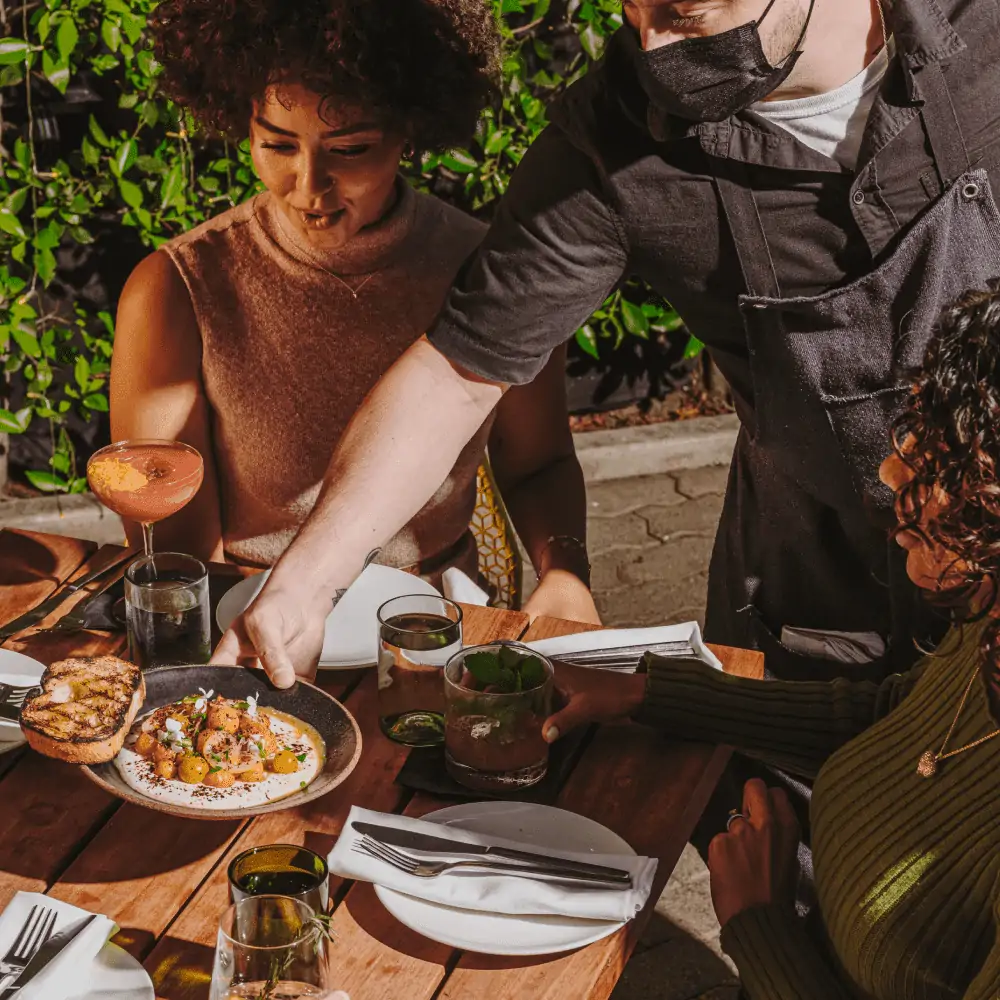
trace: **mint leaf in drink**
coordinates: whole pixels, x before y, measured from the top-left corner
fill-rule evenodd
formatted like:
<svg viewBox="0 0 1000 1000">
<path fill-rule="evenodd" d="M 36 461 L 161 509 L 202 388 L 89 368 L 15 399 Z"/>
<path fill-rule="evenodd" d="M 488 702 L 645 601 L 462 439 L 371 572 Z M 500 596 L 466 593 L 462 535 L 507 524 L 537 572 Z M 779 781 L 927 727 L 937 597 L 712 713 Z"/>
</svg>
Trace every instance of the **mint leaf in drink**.
<svg viewBox="0 0 1000 1000">
<path fill-rule="evenodd" d="M 514 647 L 506 645 L 502 645 L 499 651 L 498 656 L 499 663 L 502 668 L 513 671 L 517 669 L 517 666 L 522 657 L 520 652 Z"/>
<path fill-rule="evenodd" d="M 517 671 L 505 668 L 501 668 L 498 679 L 495 683 L 495 687 L 502 693 L 512 693 L 518 690 L 518 676 Z"/>
<path fill-rule="evenodd" d="M 547 673 L 541 660 L 533 656 L 527 656 L 519 662 L 519 674 L 521 682 L 521 689 L 530 690 L 543 685 L 547 677 Z"/>
<path fill-rule="evenodd" d="M 496 654 L 490 652 L 482 651 L 470 654 L 462 661 L 467 670 L 482 687 L 498 684 L 502 671 L 501 665 Z"/>
</svg>

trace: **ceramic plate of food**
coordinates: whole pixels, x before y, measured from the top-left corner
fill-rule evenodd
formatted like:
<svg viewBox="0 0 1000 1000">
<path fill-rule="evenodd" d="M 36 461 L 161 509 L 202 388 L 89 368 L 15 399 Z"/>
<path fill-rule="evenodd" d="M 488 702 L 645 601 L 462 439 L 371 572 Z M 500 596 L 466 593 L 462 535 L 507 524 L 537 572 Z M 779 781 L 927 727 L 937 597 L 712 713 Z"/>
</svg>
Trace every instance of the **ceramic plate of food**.
<svg viewBox="0 0 1000 1000">
<path fill-rule="evenodd" d="M 392 598 L 413 594 L 441 596 L 435 588 L 421 578 L 391 567 L 370 565 L 362 572 L 327 618 L 324 643 L 319 662 L 320 669 L 349 669 L 361 666 L 374 666 L 378 659 L 377 608 Z M 245 578 L 229 590 L 219 602 L 216 617 L 219 628 L 224 632 L 232 622 L 255 598 L 266 582 L 269 571 Z"/>
<path fill-rule="evenodd" d="M 273 690 L 262 672 L 238 667 L 181 666 L 156 669 L 145 673 L 146 698 L 117 756 L 109 762 L 85 767 L 91 778 L 113 794 L 140 805 L 181 816 L 209 819 L 241 818 L 289 808 L 324 795 L 345 780 L 361 755 L 361 734 L 355 719 L 338 701 L 315 686 L 300 682 L 288 690 Z"/>
</svg>

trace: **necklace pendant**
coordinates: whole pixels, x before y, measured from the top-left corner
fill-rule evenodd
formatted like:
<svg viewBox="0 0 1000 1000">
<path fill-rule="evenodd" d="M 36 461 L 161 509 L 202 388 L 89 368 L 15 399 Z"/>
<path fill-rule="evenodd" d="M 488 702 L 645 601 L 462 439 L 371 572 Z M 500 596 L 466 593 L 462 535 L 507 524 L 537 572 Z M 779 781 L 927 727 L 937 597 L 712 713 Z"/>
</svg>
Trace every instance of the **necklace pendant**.
<svg viewBox="0 0 1000 1000">
<path fill-rule="evenodd" d="M 920 756 L 916 770 L 918 775 L 924 778 L 930 778 L 936 775 L 938 768 L 938 764 L 937 757 L 933 751 L 927 750 Z"/>
</svg>

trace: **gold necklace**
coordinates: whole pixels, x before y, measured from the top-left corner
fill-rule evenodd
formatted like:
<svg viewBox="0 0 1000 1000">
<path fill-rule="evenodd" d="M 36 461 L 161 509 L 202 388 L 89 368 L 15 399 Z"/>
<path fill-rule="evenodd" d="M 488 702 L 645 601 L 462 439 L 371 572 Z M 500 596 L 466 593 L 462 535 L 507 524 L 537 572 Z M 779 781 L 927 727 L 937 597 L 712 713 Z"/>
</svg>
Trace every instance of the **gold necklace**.
<svg viewBox="0 0 1000 1000">
<path fill-rule="evenodd" d="M 936 754 L 931 750 L 927 750 L 920 756 L 917 767 L 917 774 L 925 778 L 934 777 L 938 771 L 940 762 L 974 748 L 1000 735 L 1000 728 L 971 743 L 952 751 L 946 752 L 947 745 L 953 734 L 973 685 L 981 669 L 977 667 L 965 689 L 957 711 L 940 749 Z"/>
<path fill-rule="evenodd" d="M 332 277 L 351 293 L 353 301 L 357 301 L 360 292 L 379 272 L 373 272 L 363 279 L 356 287 L 352 287 L 344 278 L 315 260 L 309 258 L 306 254 L 290 253 L 290 255 L 301 263 L 322 271 Z M 284 227 L 281 220 L 280 209 L 276 208 L 274 214 L 275 221 L 279 230 L 292 247 L 299 251 L 297 244 Z M 253 208 L 254 214 L 266 234 L 266 228 L 257 214 L 255 200 Z"/>
</svg>

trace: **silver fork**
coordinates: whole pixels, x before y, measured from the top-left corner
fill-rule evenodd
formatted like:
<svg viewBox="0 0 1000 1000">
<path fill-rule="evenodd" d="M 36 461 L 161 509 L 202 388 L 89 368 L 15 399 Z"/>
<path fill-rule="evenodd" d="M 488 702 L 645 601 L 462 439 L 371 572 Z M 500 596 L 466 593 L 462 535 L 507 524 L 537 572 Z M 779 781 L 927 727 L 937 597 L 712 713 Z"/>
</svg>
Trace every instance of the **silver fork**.
<svg viewBox="0 0 1000 1000">
<path fill-rule="evenodd" d="M 30 685 L 22 687 L 12 685 L 5 683 L 0 683 L 0 706 L 9 705 L 13 707 L 19 707 L 23 702 L 27 694 L 39 685 Z"/>
<path fill-rule="evenodd" d="M 43 945 L 47 943 L 53 932 L 56 920 L 56 912 L 46 907 L 35 904 L 32 908 L 19 934 L 0 963 L 0 987 L 4 986 L 9 979 L 21 973 Z"/>
<path fill-rule="evenodd" d="M 355 843 L 353 850 L 384 862 L 406 874 L 420 878 L 434 878 L 456 869 L 473 869 L 499 872 L 511 876 L 544 881 L 564 881 L 580 883 L 599 889 L 619 890 L 630 887 L 618 882 L 605 881 L 598 876 L 587 875 L 561 868 L 555 860 L 551 867 L 532 866 L 484 860 L 425 861 L 406 854 L 365 835 L 359 843 Z"/>
</svg>

